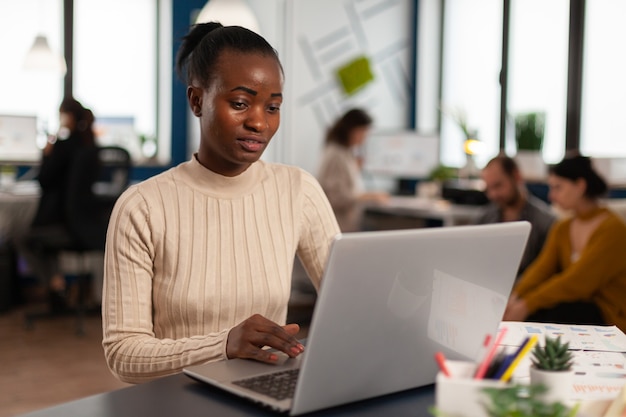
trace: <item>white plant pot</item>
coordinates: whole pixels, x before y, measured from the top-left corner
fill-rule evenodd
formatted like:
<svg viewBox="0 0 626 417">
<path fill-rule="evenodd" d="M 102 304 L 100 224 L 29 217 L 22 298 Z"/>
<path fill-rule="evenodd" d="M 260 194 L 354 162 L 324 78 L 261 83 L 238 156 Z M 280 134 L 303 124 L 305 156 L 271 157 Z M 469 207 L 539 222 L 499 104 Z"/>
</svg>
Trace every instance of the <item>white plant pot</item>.
<svg viewBox="0 0 626 417">
<path fill-rule="evenodd" d="M 534 181 L 544 181 L 547 176 L 547 166 L 543 159 L 542 153 L 538 151 L 522 151 L 517 152 L 515 159 L 518 165 L 524 179 Z"/>
<path fill-rule="evenodd" d="M 570 403 L 574 371 L 570 369 L 569 371 L 555 371 L 541 370 L 531 365 L 530 370 L 530 383 L 534 385 L 543 384 L 548 390 L 543 396 L 543 400 L 548 403 L 559 402 L 566 404 Z"/>
</svg>

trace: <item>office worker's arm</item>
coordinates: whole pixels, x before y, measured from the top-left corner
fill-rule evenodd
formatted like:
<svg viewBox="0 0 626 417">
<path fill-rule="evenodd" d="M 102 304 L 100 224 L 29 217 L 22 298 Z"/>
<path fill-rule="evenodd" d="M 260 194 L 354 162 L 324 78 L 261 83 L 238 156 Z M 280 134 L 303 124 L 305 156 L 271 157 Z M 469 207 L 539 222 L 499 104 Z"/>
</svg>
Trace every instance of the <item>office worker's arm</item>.
<svg viewBox="0 0 626 417">
<path fill-rule="evenodd" d="M 46 147 L 48 151 L 43 153 L 43 155 L 37 179 L 43 188 L 56 187 L 63 186 L 68 169 L 69 164 L 71 163 L 72 149 L 72 144 L 66 141 L 58 141 L 53 144 L 48 143 Z"/>
<path fill-rule="evenodd" d="M 559 245 L 564 237 L 564 233 L 568 230 L 568 221 L 557 224 L 553 227 L 549 233 L 545 243 L 539 255 L 526 269 L 514 287 L 508 301 L 506 309 L 503 316 L 503 320 L 514 321 L 521 321 L 525 320 L 529 313 L 525 298 L 530 290 L 531 291 L 558 272 L 559 268 Z"/>
<path fill-rule="evenodd" d="M 559 246 L 563 238 L 566 238 L 569 222 L 561 222 L 553 227 L 549 233 L 545 243 L 538 257 L 528 267 L 514 287 L 513 294 L 518 297 L 524 296 L 553 275 L 559 271 Z"/>
</svg>

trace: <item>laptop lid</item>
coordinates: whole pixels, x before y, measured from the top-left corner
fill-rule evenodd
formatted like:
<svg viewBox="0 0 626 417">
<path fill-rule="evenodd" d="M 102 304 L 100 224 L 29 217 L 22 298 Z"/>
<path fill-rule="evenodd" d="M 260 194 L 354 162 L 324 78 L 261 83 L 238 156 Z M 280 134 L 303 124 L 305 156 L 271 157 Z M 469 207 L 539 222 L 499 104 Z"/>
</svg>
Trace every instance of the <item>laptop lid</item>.
<svg viewBox="0 0 626 417">
<path fill-rule="evenodd" d="M 478 359 L 485 334 L 495 334 L 505 308 L 531 226 L 526 221 L 487 225 L 350 233 L 337 236 L 333 243 L 309 331 L 305 353 L 295 360 L 284 358 L 282 366 L 301 367 L 293 401 L 286 400 L 268 405 L 279 410 L 289 410 L 295 415 L 434 383 L 438 368 L 433 358 L 436 351 L 441 351 L 451 359 Z M 263 403 L 266 399 L 227 381 L 241 378 L 250 371 L 250 375 L 275 370 L 281 366 L 262 364 L 244 360 L 232 360 L 186 368 L 185 374 Z"/>
</svg>

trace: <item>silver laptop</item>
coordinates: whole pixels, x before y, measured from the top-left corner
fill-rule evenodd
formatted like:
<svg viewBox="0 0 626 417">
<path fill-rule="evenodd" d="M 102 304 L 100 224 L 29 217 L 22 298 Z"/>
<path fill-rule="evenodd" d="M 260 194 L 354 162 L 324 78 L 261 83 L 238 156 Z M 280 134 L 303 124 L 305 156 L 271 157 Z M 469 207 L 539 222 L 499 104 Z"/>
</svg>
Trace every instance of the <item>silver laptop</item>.
<svg viewBox="0 0 626 417">
<path fill-rule="evenodd" d="M 294 360 L 283 356 L 278 366 L 237 359 L 187 367 L 184 371 L 190 377 L 217 386 L 275 409 L 295 415 L 434 383 L 437 370 L 434 354 L 441 350 L 448 358 L 478 360 L 485 334 L 493 334 L 500 323 L 530 229 L 526 221 L 499 224 L 353 233 L 339 235 L 334 239 L 313 316 L 304 353 Z M 297 381 L 284 388 L 278 382 L 289 378 L 297 373 Z M 265 375 L 279 372 L 278 378 Z"/>
</svg>

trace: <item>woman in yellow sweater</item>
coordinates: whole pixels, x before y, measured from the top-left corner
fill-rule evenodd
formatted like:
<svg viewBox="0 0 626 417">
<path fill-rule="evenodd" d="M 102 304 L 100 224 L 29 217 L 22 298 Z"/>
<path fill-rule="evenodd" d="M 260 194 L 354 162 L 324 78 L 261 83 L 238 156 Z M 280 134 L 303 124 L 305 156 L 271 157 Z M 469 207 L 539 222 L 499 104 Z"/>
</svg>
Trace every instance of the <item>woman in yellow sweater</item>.
<svg viewBox="0 0 626 417">
<path fill-rule="evenodd" d="M 594 170 L 589 158 L 581 156 L 567 158 L 550 168 L 548 182 L 550 188 L 549 197 L 553 204 L 566 211 L 573 212 L 572 216 L 557 223 L 552 228 L 542 252 L 524 273 L 514 288 L 504 315 L 504 320 L 586 324 L 614 324 L 626 331 L 626 230 L 626 226 L 619 216 L 599 204 L 599 197 L 607 192 L 607 184 Z"/>
</svg>

